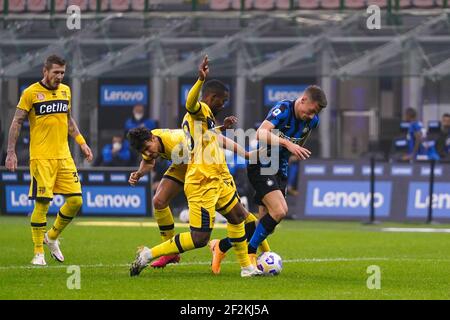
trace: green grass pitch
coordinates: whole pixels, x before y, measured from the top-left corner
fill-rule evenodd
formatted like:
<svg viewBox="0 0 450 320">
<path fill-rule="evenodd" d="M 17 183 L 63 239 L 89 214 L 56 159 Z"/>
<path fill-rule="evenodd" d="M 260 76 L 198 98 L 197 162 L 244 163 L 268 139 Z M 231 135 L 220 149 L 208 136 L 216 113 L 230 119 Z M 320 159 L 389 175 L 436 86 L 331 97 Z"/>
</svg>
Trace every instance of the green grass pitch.
<svg viewBox="0 0 450 320">
<path fill-rule="evenodd" d="M 231 250 L 228 254 L 219 276 L 214 276 L 210 271 L 210 253 L 207 247 L 182 254 L 181 264 L 171 265 L 162 270 L 146 269 L 138 277 L 130 278 L 128 267 L 135 255 L 136 247 L 143 244 L 154 245 L 160 241 L 158 229 L 154 227 L 124 226 L 86 226 L 79 223 L 94 221 L 151 222 L 151 219 L 99 218 L 78 218 L 62 233 L 61 248 L 67 260 L 62 264 L 54 261 L 45 247 L 48 267 L 31 267 L 32 247 L 29 217 L 0 217 L 0 299 L 167 299 L 194 300 L 198 299 L 217 300 L 271 299 L 277 300 L 330 299 L 450 299 L 450 233 L 406 233 L 380 232 L 381 228 L 394 226 L 403 227 L 426 227 L 425 225 L 385 224 L 368 226 L 355 222 L 332 222 L 284 221 L 269 238 L 271 249 L 283 257 L 283 270 L 280 276 L 244 279 L 240 277 L 239 267 Z M 72 265 L 79 265 L 81 273 L 80 289 L 68 289 L 67 280 L 71 275 L 66 268 Z M 380 289 L 369 289 L 366 282 L 371 275 L 367 271 L 370 265 L 377 265 L 381 271 Z M 226 236 L 225 229 L 214 229 L 213 238 Z M 448 225 L 440 225 L 436 228 L 448 228 Z M 54 221 L 50 217 L 48 227 Z M 185 227 L 176 231 L 187 231 Z"/>
</svg>

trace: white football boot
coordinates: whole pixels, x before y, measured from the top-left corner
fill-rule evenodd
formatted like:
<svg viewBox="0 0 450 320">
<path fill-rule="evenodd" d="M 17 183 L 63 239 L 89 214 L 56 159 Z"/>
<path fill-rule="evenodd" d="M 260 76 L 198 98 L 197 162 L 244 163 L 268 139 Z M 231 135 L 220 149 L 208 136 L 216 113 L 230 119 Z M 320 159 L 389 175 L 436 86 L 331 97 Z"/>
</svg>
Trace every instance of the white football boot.
<svg viewBox="0 0 450 320">
<path fill-rule="evenodd" d="M 131 265 L 130 270 L 130 275 L 131 277 L 136 276 L 140 274 L 142 270 L 146 268 L 152 259 L 151 252 L 149 248 L 144 246 L 143 247 L 139 247 L 135 259 Z"/>
<path fill-rule="evenodd" d="M 45 266 L 47 265 L 45 259 L 45 257 L 43 253 L 37 253 L 33 258 L 31 262 L 33 265 L 40 266 Z"/>
<path fill-rule="evenodd" d="M 56 261 L 60 262 L 64 262 L 64 257 L 59 247 L 59 241 L 58 239 L 54 240 L 49 239 L 48 237 L 48 233 L 45 233 L 44 238 L 44 242 L 48 247 L 50 251 L 51 255 Z"/>
<path fill-rule="evenodd" d="M 263 272 L 258 269 L 253 265 L 252 264 L 246 267 L 241 267 L 241 277 L 247 277 L 262 276 L 263 274 Z"/>
</svg>

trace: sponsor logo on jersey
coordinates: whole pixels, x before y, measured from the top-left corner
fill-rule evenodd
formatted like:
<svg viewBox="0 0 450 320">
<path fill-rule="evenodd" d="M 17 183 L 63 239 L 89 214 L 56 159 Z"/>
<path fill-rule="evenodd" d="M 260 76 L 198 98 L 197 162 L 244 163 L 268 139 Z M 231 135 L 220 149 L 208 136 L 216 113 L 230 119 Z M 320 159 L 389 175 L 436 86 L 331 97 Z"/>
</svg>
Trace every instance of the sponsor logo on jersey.
<svg viewBox="0 0 450 320">
<path fill-rule="evenodd" d="M 61 113 L 67 113 L 69 104 L 68 105 L 68 100 L 55 100 L 51 101 L 46 101 L 35 103 L 34 102 L 33 107 L 37 116 L 52 114 Z"/>
</svg>

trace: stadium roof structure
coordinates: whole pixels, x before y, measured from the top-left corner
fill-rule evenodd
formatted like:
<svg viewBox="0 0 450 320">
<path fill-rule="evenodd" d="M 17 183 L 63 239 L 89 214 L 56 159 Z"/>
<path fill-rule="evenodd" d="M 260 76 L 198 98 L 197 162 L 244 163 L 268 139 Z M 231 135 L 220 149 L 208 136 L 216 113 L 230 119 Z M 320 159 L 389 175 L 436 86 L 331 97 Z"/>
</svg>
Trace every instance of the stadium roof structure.
<svg viewBox="0 0 450 320">
<path fill-rule="evenodd" d="M 189 76 L 195 69 L 201 55 L 207 53 L 214 66 L 215 76 L 243 76 L 251 80 L 258 80 L 268 77 L 320 76 L 321 68 L 320 52 L 326 50 L 330 58 L 330 76 L 341 78 L 360 76 L 425 76 L 433 80 L 450 75 L 450 29 L 448 9 L 408 9 L 389 15 L 383 10 L 381 30 L 369 30 L 366 25 L 368 14 L 363 10 L 346 11 L 306 10 L 259 12 L 162 12 L 90 13 L 82 14 L 81 30 L 69 30 L 66 25 L 67 14 L 8 14 L 0 25 L 0 77 L 4 79 L 31 76 L 39 69 L 45 56 L 53 52 L 63 54 L 72 65 L 67 76 L 81 78 L 137 76 L 149 77 L 157 75 L 164 78 Z M 415 55 L 420 67 L 414 68 L 404 68 L 404 55 Z"/>
</svg>

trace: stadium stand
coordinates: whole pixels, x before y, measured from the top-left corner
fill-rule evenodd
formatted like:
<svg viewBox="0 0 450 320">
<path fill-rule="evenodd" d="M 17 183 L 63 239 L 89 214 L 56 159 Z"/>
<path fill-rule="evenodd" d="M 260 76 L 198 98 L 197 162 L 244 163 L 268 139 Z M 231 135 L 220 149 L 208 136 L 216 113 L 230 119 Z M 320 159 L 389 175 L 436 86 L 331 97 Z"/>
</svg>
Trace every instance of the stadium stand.
<svg viewBox="0 0 450 320">
<path fill-rule="evenodd" d="M 341 5 L 341 1 L 339 0 L 321 0 L 320 3 L 320 7 L 324 9 L 339 9 Z"/>
<path fill-rule="evenodd" d="M 235 10 L 240 10 L 241 8 L 241 0 L 232 0 L 231 3 L 231 8 Z M 246 10 L 251 9 L 253 4 L 253 0 L 245 0 L 244 3 L 244 9 Z"/>
<path fill-rule="evenodd" d="M 45 0 L 28 0 L 27 3 L 27 7 L 28 11 L 33 12 L 43 12 L 47 10 L 47 1 Z"/>
<path fill-rule="evenodd" d="M 226 10 L 230 9 L 231 5 L 231 4 L 230 0 L 211 0 L 210 3 L 210 9 L 219 11 Z"/>
<path fill-rule="evenodd" d="M 100 5 L 100 11 L 108 11 L 109 9 L 109 1 L 107 0 L 101 0 Z M 89 9 L 92 11 L 97 11 L 97 0 L 89 0 Z"/>
<path fill-rule="evenodd" d="M 68 5 L 66 0 L 55 0 L 55 12 L 65 12 L 67 9 Z"/>
<path fill-rule="evenodd" d="M 26 0 L 9 0 L 8 4 L 8 8 L 9 12 L 16 13 L 25 11 L 26 4 Z"/>
<path fill-rule="evenodd" d="M 366 1 L 364 0 L 345 0 L 345 7 L 348 9 L 360 9 L 366 7 Z"/>
<path fill-rule="evenodd" d="M 298 8 L 303 9 L 315 9 L 319 8 L 319 0 L 299 0 L 298 3 Z"/>
<path fill-rule="evenodd" d="M 111 0 L 110 7 L 111 11 L 115 11 L 120 12 L 128 11 L 130 8 L 130 1 L 128 0 Z"/>
<path fill-rule="evenodd" d="M 387 4 L 388 0 L 367 0 L 366 5 L 367 3 L 367 6 L 371 5 L 375 5 L 379 6 L 382 9 L 387 7 Z"/>
<path fill-rule="evenodd" d="M 110 12 L 126 12 L 130 11 L 137 12 L 149 11 L 172 12 L 180 12 L 196 10 L 209 10 L 216 11 L 241 10 L 242 0 L 208 0 L 202 1 L 198 0 L 194 1 L 184 0 L 147 0 L 105 0 L 101 0 L 101 7 L 99 11 L 103 13 Z M 252 11 L 289 10 L 338 10 L 342 9 L 349 10 L 359 10 L 373 4 L 385 10 L 388 6 L 388 0 L 301 0 L 294 1 L 288 0 L 245 0 L 243 9 Z M 49 13 L 52 9 L 52 0 L 0 0 L 0 12 L 6 14 L 25 13 Z M 421 9 L 448 8 L 448 1 L 440 0 L 400 0 L 391 2 L 392 10 L 407 9 Z M 82 12 L 97 12 L 97 0 L 54 0 L 54 12 L 59 13 L 64 13 L 69 5 L 77 5 Z"/>
<path fill-rule="evenodd" d="M 67 5 L 68 6 L 72 5 L 76 5 L 79 6 L 81 11 L 87 11 L 88 9 L 88 0 L 68 0 Z"/>
<path fill-rule="evenodd" d="M 433 0 L 412 0 L 412 3 L 414 7 L 421 8 L 430 8 L 434 6 L 435 5 L 435 1 Z"/>
<path fill-rule="evenodd" d="M 275 3 L 276 9 L 285 10 L 290 9 L 291 2 L 289 1 L 291 0 L 277 0 Z"/>
<path fill-rule="evenodd" d="M 131 0 L 131 10 L 134 11 L 144 11 L 145 7 L 145 0 Z"/>
<path fill-rule="evenodd" d="M 253 5 L 254 9 L 261 10 L 271 10 L 275 8 L 275 0 L 254 0 L 254 4 Z"/>
</svg>

